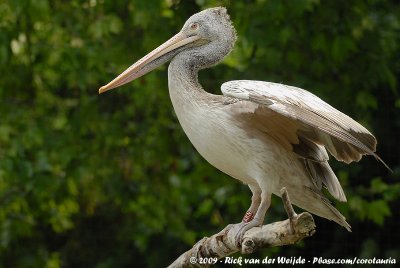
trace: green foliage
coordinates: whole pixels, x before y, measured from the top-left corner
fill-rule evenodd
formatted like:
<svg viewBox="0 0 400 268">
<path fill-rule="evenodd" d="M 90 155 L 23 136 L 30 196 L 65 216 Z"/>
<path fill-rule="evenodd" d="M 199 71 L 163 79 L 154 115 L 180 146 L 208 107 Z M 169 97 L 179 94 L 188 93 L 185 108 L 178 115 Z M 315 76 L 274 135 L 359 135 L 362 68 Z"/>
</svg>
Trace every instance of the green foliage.
<svg viewBox="0 0 400 268">
<path fill-rule="evenodd" d="M 352 197 L 349 201 L 349 205 L 352 210 L 356 212 L 356 216 L 362 220 L 366 218 L 371 220 L 379 225 L 383 225 L 385 217 L 390 216 L 391 212 L 389 205 L 392 202 L 400 198 L 400 183 L 392 184 L 389 188 L 389 185 L 382 181 L 381 178 L 376 178 L 372 180 L 369 188 L 363 187 L 359 187 L 358 191 L 360 195 Z M 371 197 L 371 201 L 366 201 L 368 200 L 362 198 L 363 195 L 366 195 L 367 197 Z"/>
<path fill-rule="evenodd" d="M 132 83 L 109 94 L 98 96 L 97 89 L 145 54 L 178 31 L 189 16 L 202 9 L 218 5 L 226 5 L 240 37 L 234 51 L 219 66 L 200 73 L 201 83 L 211 92 L 218 93 L 221 82 L 242 78 L 281 82 L 306 88 L 359 121 L 375 133 L 379 141 L 379 153 L 395 172 L 391 174 L 370 157 L 349 166 L 331 161 L 345 189 L 349 202 L 336 204 L 353 226 L 352 235 L 326 220 L 317 221 L 318 233 L 300 246 L 275 249 L 259 254 L 343 257 L 349 256 L 400 257 L 397 227 L 400 186 L 397 134 L 400 130 L 399 110 L 400 44 L 400 9 L 395 1 L 320 1 L 316 0 L 284 1 L 265 0 L 229 1 L 130 0 L 126 1 L 92 0 L 53 1 L 43 0 L 5 0 L 0 3 L 0 267 L 162 267 L 168 264 L 201 237 L 214 233 L 229 223 L 238 222 L 250 203 L 250 193 L 247 188 L 216 170 L 197 154 L 185 136 L 174 115 L 168 98 L 166 66 Z M 274 200 L 266 221 L 278 220 L 285 217 L 278 199 Z M 340 242 L 351 237 L 353 248 L 345 250 Z"/>
</svg>

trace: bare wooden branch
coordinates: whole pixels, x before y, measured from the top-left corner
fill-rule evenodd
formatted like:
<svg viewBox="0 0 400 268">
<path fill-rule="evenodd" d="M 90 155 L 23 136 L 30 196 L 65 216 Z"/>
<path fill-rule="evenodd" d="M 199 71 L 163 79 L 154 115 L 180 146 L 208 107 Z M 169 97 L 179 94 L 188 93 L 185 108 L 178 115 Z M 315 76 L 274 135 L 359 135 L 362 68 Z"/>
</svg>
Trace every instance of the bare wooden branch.
<svg viewBox="0 0 400 268">
<path fill-rule="evenodd" d="M 194 245 L 193 248 L 184 253 L 169 266 L 170 268 L 179 267 L 209 267 L 208 263 L 200 263 L 202 260 L 211 258 L 220 259 L 239 251 L 244 254 L 249 254 L 254 252 L 259 249 L 264 248 L 287 245 L 296 243 L 304 238 L 311 236 L 315 233 L 315 224 L 313 218 L 310 213 L 306 212 L 297 215 L 294 211 L 287 192 L 285 188 L 281 189 L 282 199 L 287 213 L 290 219 L 273 223 L 259 227 L 254 227 L 245 233 L 241 248 L 235 244 L 235 236 L 240 227 L 240 224 L 231 224 L 227 226 L 220 232 L 210 237 L 205 237 Z"/>
<path fill-rule="evenodd" d="M 280 192 L 281 192 L 281 195 L 285 210 L 287 212 L 289 219 L 291 229 L 291 233 L 294 233 L 294 222 L 296 218 L 297 215 L 294 210 L 291 204 L 289 196 L 287 192 L 286 187 L 283 187 Z"/>
<path fill-rule="evenodd" d="M 281 192 L 281 194 L 285 210 L 287 212 L 289 219 L 293 218 L 297 215 L 294 210 L 291 204 L 291 202 L 289 196 L 287 192 L 286 187 L 283 187 L 280 192 Z"/>
</svg>

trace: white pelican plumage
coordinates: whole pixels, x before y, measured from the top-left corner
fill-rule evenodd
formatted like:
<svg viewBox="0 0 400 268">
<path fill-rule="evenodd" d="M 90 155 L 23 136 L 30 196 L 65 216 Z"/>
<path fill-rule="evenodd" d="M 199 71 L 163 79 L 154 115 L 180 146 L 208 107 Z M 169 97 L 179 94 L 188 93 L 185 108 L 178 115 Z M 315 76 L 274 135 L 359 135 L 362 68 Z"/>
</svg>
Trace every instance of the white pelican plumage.
<svg viewBox="0 0 400 268">
<path fill-rule="evenodd" d="M 216 95 L 206 92 L 198 82 L 198 71 L 212 66 L 221 61 L 233 48 L 236 38 L 236 33 L 225 8 L 218 7 L 205 10 L 190 17 L 179 33 L 138 61 L 109 83 L 99 89 L 100 93 L 125 84 L 149 72 L 167 61 L 171 61 L 168 70 L 169 91 L 175 112 L 184 131 L 198 152 L 213 166 L 248 185 L 253 194 L 251 205 L 243 219 L 241 228 L 236 237 L 238 244 L 242 241 L 243 235 L 248 229 L 262 224 L 273 194 L 280 196 L 280 189 L 285 186 L 289 193 L 292 203 L 316 215 L 336 222 L 350 231 L 350 226 L 340 212 L 334 208 L 322 192 L 322 187 L 326 187 L 332 196 L 341 201 L 346 201 L 346 196 L 337 178 L 328 163 L 328 152 L 338 160 L 348 163 L 360 160 L 363 155 L 371 155 L 383 162 L 375 152 L 377 143 L 375 137 L 364 127 L 308 91 L 295 87 L 274 83 L 258 81 L 230 81 L 222 85 L 222 95 Z"/>
</svg>

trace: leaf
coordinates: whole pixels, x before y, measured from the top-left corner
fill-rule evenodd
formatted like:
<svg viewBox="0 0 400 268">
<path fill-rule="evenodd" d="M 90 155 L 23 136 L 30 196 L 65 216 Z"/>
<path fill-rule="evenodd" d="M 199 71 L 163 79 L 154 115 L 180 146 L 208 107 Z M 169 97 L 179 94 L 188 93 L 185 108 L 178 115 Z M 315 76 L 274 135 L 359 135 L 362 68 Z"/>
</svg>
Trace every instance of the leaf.
<svg viewBox="0 0 400 268">
<path fill-rule="evenodd" d="M 372 192 L 375 193 L 382 193 L 386 191 L 389 187 L 389 185 L 383 182 L 381 178 L 376 178 L 371 181 L 371 185 L 370 187 Z"/>
<path fill-rule="evenodd" d="M 389 207 L 386 201 L 382 200 L 375 200 L 377 201 L 372 201 L 368 206 L 368 218 L 369 218 L 379 225 L 383 225 L 385 217 L 392 215 Z"/>
</svg>

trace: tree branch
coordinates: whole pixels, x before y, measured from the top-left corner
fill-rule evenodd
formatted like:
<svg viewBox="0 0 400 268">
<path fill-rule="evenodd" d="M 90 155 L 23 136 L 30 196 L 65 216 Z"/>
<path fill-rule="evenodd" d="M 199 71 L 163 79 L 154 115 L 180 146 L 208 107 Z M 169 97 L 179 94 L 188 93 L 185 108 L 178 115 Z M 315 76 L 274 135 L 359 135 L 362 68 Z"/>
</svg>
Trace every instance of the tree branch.
<svg viewBox="0 0 400 268">
<path fill-rule="evenodd" d="M 238 247 L 235 243 L 235 236 L 240 227 L 240 223 L 236 224 L 231 224 L 227 226 L 220 232 L 210 237 L 205 237 L 194 245 L 193 248 L 184 253 L 169 266 L 170 268 L 179 267 L 208 267 L 207 261 L 201 265 L 199 260 L 213 258 L 217 260 L 239 251 L 244 254 L 249 254 L 254 252 L 259 249 L 264 248 L 287 245 L 296 243 L 306 237 L 312 236 L 315 232 L 315 224 L 313 218 L 310 213 L 306 212 L 297 215 L 294 211 L 287 192 L 285 188 L 282 188 L 281 193 L 285 209 L 289 217 L 287 220 L 276 222 L 258 227 L 254 227 L 245 233 L 241 247 Z"/>
</svg>

